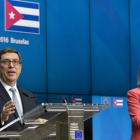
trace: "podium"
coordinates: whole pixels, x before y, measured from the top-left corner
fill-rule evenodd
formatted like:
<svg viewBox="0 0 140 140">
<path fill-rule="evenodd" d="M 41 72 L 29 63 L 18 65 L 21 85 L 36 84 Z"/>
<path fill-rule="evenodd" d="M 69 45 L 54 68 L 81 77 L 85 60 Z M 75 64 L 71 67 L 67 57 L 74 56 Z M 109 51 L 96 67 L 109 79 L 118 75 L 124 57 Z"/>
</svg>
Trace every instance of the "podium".
<svg viewBox="0 0 140 140">
<path fill-rule="evenodd" d="M 76 140 L 84 140 L 84 121 L 88 119 L 106 109 L 111 106 L 109 105 L 111 104 L 77 104 L 57 103 L 43 103 L 26 113 L 20 118 L 18 118 L 6 125 L 1 128 L 0 129 L 0 139 L 3 138 L 10 138 L 10 140 Z M 21 121 L 25 127 L 26 128 L 19 132 L 13 131 L 8 132 L 4 130 L 18 121 Z M 40 119 L 44 119 L 48 121 L 45 122 L 40 122 Z"/>
</svg>

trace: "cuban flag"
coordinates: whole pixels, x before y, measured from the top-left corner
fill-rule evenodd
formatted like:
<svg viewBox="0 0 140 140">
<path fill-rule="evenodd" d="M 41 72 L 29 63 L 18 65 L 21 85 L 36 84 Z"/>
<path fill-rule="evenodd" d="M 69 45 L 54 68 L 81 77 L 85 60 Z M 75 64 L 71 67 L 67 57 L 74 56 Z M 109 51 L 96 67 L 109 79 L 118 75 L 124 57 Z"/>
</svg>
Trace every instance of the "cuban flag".
<svg viewBox="0 0 140 140">
<path fill-rule="evenodd" d="M 74 97 L 72 97 L 72 103 L 75 104 L 82 104 L 82 97 L 76 96 Z"/>
<path fill-rule="evenodd" d="M 114 101 L 114 107 L 123 107 L 123 98 L 115 98 L 113 99 Z"/>
<path fill-rule="evenodd" d="M 13 0 L 5 0 L 5 30 L 7 31 L 18 32 L 34 34 L 40 34 L 40 12 L 39 3 L 29 2 L 25 1 Z"/>
</svg>

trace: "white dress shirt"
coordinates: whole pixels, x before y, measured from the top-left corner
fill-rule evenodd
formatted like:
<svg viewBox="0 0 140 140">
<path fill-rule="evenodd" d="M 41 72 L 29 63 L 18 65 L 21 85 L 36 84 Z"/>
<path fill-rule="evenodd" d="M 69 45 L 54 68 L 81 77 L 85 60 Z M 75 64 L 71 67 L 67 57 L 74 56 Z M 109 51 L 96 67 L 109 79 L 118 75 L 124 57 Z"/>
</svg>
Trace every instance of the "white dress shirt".
<svg viewBox="0 0 140 140">
<path fill-rule="evenodd" d="M 23 108 L 21 98 L 19 92 L 17 88 L 17 84 L 15 84 L 15 86 L 13 88 L 17 89 L 16 90 L 16 94 L 19 104 L 21 111 L 22 115 L 23 113 Z M 11 86 L 8 85 L 3 82 L 1 78 L 0 77 L 0 81 L 9 95 L 11 99 L 12 101 L 13 99 L 13 95 L 12 97 L 13 93 L 9 90 L 11 87 Z"/>
</svg>

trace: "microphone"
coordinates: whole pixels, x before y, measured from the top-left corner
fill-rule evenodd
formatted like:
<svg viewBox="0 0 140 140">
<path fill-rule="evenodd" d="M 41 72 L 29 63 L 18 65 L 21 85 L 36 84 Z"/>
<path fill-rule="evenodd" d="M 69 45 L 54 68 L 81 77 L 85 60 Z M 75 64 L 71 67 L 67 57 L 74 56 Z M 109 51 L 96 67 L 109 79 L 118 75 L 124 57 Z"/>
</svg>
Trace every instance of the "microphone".
<svg viewBox="0 0 140 140">
<path fill-rule="evenodd" d="M 67 102 L 65 98 L 61 98 L 51 97 L 39 97 L 29 96 L 29 95 L 25 93 L 21 93 L 25 96 L 31 98 L 36 98 L 49 99 L 60 99 L 64 101 L 64 103 L 68 104 L 67 103 Z"/>
</svg>

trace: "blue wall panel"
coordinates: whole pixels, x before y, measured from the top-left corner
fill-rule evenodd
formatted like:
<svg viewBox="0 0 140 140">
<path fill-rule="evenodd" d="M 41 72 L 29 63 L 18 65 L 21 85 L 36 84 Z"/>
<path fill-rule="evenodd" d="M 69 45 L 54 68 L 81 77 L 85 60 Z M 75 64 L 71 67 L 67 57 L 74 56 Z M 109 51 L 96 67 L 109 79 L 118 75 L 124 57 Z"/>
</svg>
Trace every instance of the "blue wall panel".
<svg viewBox="0 0 140 140">
<path fill-rule="evenodd" d="M 137 78 L 138 68 L 140 64 L 140 53 L 139 55 L 140 49 L 140 15 L 139 17 L 140 9 L 140 1 L 138 0 L 132 0 L 134 1 L 130 1 L 130 25 L 131 41 L 131 71 L 132 83 L 131 88 L 133 88 L 137 87 Z"/>
<path fill-rule="evenodd" d="M 47 103 L 48 101 L 47 102 L 48 98 L 47 100 L 47 94 L 34 93 L 35 97 L 37 97 L 37 104 L 40 105 L 42 103 Z"/>
<path fill-rule="evenodd" d="M 40 2 L 40 35 L 26 34 L 22 33 L 6 32 L 4 29 L 5 20 L 4 19 L 4 0 L 0 0 L 0 37 L 4 36 L 7 37 L 13 37 L 17 39 L 25 39 L 30 41 L 30 45 L 19 45 L 7 43 L 0 43 L 0 49 L 7 47 L 12 47 L 18 50 L 21 54 L 23 67 L 21 75 L 17 83 L 22 87 L 32 92 L 36 93 L 37 96 L 50 97 L 66 97 L 70 104 L 72 96 L 81 96 L 84 103 L 90 103 L 91 101 L 90 94 L 103 95 L 126 95 L 127 90 L 129 90 L 131 86 L 136 87 L 137 70 L 140 63 L 140 58 L 139 54 L 140 50 L 139 45 L 140 47 L 139 35 L 140 29 L 139 25 L 140 21 L 139 12 L 140 2 L 137 0 L 130 1 L 126 0 L 116 0 L 118 1 L 111 0 L 107 1 L 103 0 L 43 0 L 27 0 L 31 2 Z M 42 99 L 38 99 L 38 105 L 42 102 L 59 102 L 59 99 L 52 100 Z M 130 33 L 129 30 L 129 17 L 130 19 Z M 114 114 L 110 114 L 112 115 L 113 120 L 115 118 Z M 115 138 L 121 139 L 120 135 Z M 111 113 L 112 110 L 108 111 L 107 113 Z M 96 125 L 103 126 L 100 123 Z M 124 112 L 127 113 L 126 107 Z M 101 101 L 97 100 L 97 104 Z M 105 117 L 103 113 L 101 117 Z M 130 2 L 130 10 L 129 8 L 129 1 Z M 130 75 L 130 68 L 131 69 L 131 77 Z M 132 76 L 132 86 L 131 83 L 131 78 Z M 129 16 L 129 9 L 131 14 Z M 132 44 L 129 44 L 130 40 Z M 129 129 L 132 126 L 128 126 Z M 129 38 L 129 33 L 131 34 Z"/>
<path fill-rule="evenodd" d="M 87 0 L 74 0 L 70 1 L 66 0 L 52 0 L 48 0 L 47 3 L 47 49 L 48 71 L 48 93 L 90 93 L 90 55 L 89 22 L 89 1 Z"/>
<path fill-rule="evenodd" d="M 92 58 L 91 62 L 92 72 L 92 94 L 101 95 L 126 95 L 127 90 L 130 89 L 130 63 L 129 38 L 129 25 L 128 4 L 128 0 L 123 1 L 121 0 L 114 1 L 114 0 L 107 1 L 101 0 L 91 0 L 90 2 L 91 20 L 91 54 Z"/>
</svg>

